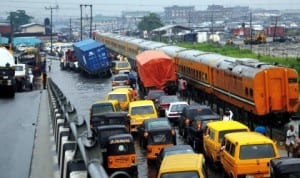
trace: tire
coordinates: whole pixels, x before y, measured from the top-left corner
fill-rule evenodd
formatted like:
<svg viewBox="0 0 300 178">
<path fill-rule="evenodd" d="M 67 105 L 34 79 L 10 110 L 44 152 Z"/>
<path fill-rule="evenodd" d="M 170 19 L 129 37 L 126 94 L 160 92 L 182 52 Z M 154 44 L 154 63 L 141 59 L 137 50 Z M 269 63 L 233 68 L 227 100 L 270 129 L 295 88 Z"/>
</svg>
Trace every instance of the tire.
<svg viewBox="0 0 300 178">
<path fill-rule="evenodd" d="M 113 173 L 110 177 L 111 178 L 131 178 L 131 177 L 127 172 L 121 171 L 117 171 Z"/>
<path fill-rule="evenodd" d="M 142 137 L 141 140 L 141 147 L 144 149 L 146 149 L 146 144 L 144 139 Z"/>
<path fill-rule="evenodd" d="M 184 136 L 183 135 L 182 129 L 180 125 L 178 125 L 178 131 L 180 136 Z"/>
</svg>

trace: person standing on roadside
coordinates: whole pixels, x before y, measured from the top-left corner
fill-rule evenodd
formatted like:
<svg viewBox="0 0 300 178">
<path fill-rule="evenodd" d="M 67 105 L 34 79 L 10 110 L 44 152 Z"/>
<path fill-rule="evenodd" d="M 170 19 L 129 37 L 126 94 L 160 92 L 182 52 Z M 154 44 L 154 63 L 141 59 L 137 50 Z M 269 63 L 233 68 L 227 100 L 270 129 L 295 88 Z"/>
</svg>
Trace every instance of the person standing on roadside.
<svg viewBox="0 0 300 178">
<path fill-rule="evenodd" d="M 42 78 L 43 82 L 42 80 L 43 84 L 43 89 L 46 89 L 47 77 L 47 76 L 46 72 L 43 72 L 42 74 Z"/>
<path fill-rule="evenodd" d="M 288 131 L 287 129 L 286 138 L 286 146 L 287 154 L 288 158 L 291 152 L 292 154 L 296 145 L 296 139 L 297 135 L 293 125 L 290 125 Z"/>
<path fill-rule="evenodd" d="M 134 101 L 138 100 L 138 96 L 137 92 L 133 86 L 132 88 L 132 93 L 134 100 Z"/>
<path fill-rule="evenodd" d="M 186 80 L 185 80 L 180 77 L 178 81 L 179 83 L 179 87 L 178 87 L 180 94 L 180 96 L 184 98 L 185 100 L 186 96 L 186 92 L 187 84 Z"/>
<path fill-rule="evenodd" d="M 233 117 L 232 119 L 233 115 L 233 112 L 228 108 L 227 108 L 224 113 L 222 120 L 224 121 L 233 120 Z"/>
</svg>

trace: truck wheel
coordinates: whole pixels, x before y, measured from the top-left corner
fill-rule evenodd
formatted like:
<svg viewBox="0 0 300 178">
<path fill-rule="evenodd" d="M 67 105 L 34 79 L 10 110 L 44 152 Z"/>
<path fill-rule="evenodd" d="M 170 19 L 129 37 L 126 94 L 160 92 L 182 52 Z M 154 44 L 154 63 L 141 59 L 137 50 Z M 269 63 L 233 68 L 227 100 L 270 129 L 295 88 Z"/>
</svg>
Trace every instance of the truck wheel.
<svg viewBox="0 0 300 178">
<path fill-rule="evenodd" d="M 12 98 L 16 97 L 15 96 L 15 91 L 13 91 L 15 90 L 11 91 L 10 96 Z"/>
</svg>

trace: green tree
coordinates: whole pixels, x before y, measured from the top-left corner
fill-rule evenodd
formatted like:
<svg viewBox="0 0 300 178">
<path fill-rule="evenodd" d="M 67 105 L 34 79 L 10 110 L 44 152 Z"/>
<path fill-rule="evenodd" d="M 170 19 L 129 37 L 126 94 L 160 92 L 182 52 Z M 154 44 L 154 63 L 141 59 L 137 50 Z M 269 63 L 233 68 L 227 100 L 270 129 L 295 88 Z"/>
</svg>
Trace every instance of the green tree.
<svg viewBox="0 0 300 178">
<path fill-rule="evenodd" d="M 10 12 L 9 17 L 8 15 L 7 20 L 11 22 L 13 25 L 13 29 L 14 31 L 18 31 L 19 27 L 22 25 L 30 23 L 33 18 L 32 16 L 27 15 L 25 10 L 18 10 L 16 11 Z"/>
<path fill-rule="evenodd" d="M 147 30 L 148 32 L 152 30 L 163 26 L 163 22 L 162 24 L 160 17 L 156 14 L 154 13 L 150 13 L 148 16 L 144 16 L 140 22 L 138 23 L 138 27 L 139 31 L 143 31 Z"/>
</svg>

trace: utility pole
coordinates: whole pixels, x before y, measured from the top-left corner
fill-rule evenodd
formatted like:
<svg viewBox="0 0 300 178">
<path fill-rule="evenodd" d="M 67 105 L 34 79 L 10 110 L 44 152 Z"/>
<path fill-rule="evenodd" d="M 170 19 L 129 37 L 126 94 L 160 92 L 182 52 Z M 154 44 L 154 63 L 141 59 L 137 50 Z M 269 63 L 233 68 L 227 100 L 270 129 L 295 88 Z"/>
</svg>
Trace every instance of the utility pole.
<svg viewBox="0 0 300 178">
<path fill-rule="evenodd" d="M 13 45 L 14 31 L 14 25 L 13 21 L 12 12 L 10 12 L 10 24 L 11 30 L 9 43 L 11 48 Z"/>
<path fill-rule="evenodd" d="M 92 5 L 88 5 L 90 6 L 90 38 L 92 38 Z"/>
<path fill-rule="evenodd" d="M 212 12 L 211 15 L 211 34 L 213 38 L 214 30 L 214 11 L 210 11 Z"/>
<path fill-rule="evenodd" d="M 278 16 L 275 17 L 275 22 L 273 36 L 273 42 L 275 42 L 277 30 L 277 24 Z"/>
<path fill-rule="evenodd" d="M 84 5 L 80 4 L 80 39 L 82 42 L 82 6 Z"/>
<path fill-rule="evenodd" d="M 70 17 L 69 24 L 69 40 L 73 39 L 72 38 L 72 22 Z"/>
<path fill-rule="evenodd" d="M 52 54 L 53 50 L 52 51 L 53 45 L 52 46 L 53 42 L 53 35 L 52 28 L 53 30 L 52 16 L 53 12 L 52 14 L 53 9 L 58 9 L 59 8 L 57 4 L 55 7 L 49 6 L 50 7 L 45 7 L 46 10 L 50 10 L 50 27 L 51 25 L 50 34 L 50 42 L 51 48 L 50 46 L 51 51 L 50 54 Z"/>
<path fill-rule="evenodd" d="M 81 28 L 80 32 L 81 30 L 81 35 L 80 35 L 81 37 L 80 37 L 82 41 L 82 36 L 83 27 L 82 20 L 83 22 L 82 11 L 82 7 L 83 5 L 86 9 L 87 6 L 90 7 L 90 32 L 89 37 L 92 38 L 92 5 L 90 4 L 80 4 L 80 9 L 81 13 L 80 18 L 80 25 L 81 23 L 80 28 L 81 26 L 80 30 Z"/>
<path fill-rule="evenodd" d="M 252 12 L 250 12 L 250 49 L 252 52 L 252 44 L 254 40 L 253 41 L 253 36 L 252 23 Z"/>
</svg>

